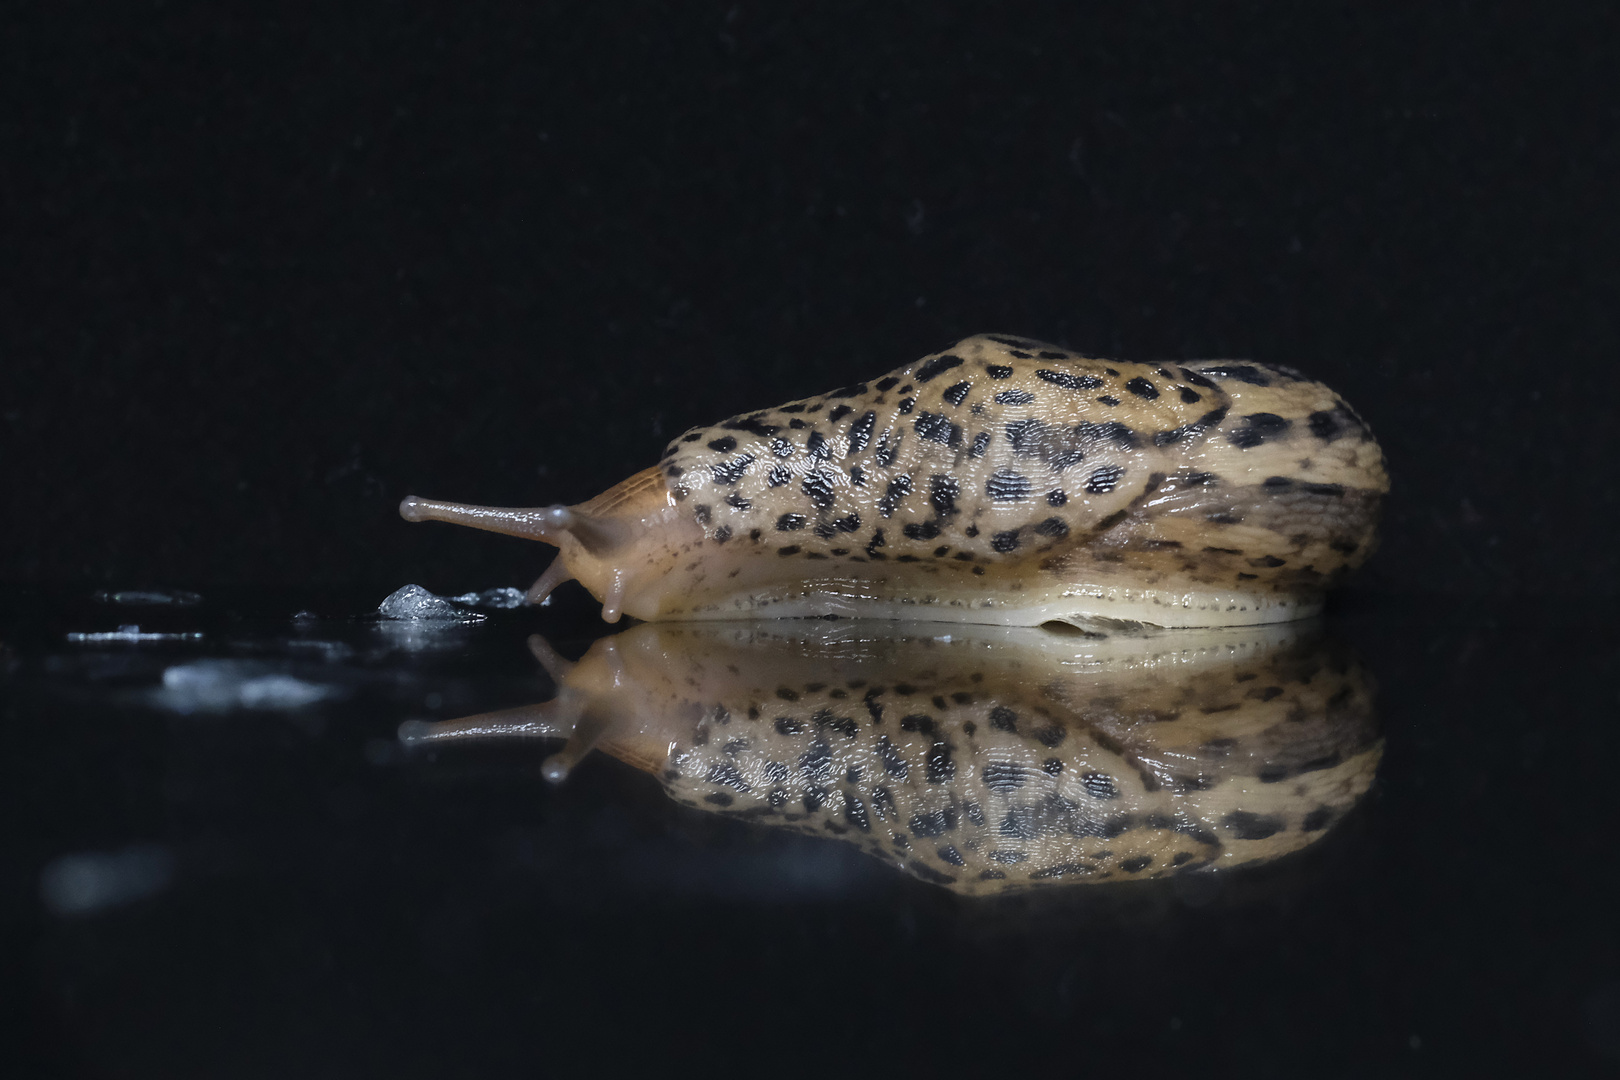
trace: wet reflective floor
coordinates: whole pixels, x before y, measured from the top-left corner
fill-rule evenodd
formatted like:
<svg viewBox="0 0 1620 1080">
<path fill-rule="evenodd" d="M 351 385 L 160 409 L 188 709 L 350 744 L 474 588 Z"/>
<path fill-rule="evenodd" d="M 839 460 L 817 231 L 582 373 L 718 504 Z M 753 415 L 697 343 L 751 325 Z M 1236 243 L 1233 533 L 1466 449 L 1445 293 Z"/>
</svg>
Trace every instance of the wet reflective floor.
<svg viewBox="0 0 1620 1080">
<path fill-rule="evenodd" d="M 994 1069 L 1242 1069 L 1258 1076 L 1424 1074 L 1454 1064 L 1600 1075 L 1620 1064 L 1620 906 L 1613 774 L 1620 755 L 1620 632 L 1558 603 L 1340 596 L 1321 626 L 1178 640 L 1116 628 L 1090 635 L 807 622 L 759 629 L 606 628 L 586 603 L 512 609 L 501 592 L 395 600 L 396 620 L 377 617 L 378 592 L 125 592 L 11 591 L 0 632 L 9 785 L 18 805 L 9 870 L 36 1071 L 97 1075 L 501 1075 L 634 1065 L 644 1071 L 693 1046 L 727 1074 Z"/>
</svg>

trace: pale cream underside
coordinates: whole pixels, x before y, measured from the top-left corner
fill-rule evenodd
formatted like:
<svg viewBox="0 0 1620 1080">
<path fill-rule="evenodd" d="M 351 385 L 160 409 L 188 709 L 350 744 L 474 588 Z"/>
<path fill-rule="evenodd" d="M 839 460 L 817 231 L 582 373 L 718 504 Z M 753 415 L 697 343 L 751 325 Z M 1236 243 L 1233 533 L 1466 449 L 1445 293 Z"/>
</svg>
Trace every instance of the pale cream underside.
<svg viewBox="0 0 1620 1080">
<path fill-rule="evenodd" d="M 679 617 L 706 620 L 746 617 L 805 618 L 835 615 L 851 618 L 876 618 L 1028 626 L 1054 621 L 1084 627 L 1097 621 L 1138 623 L 1163 627 L 1211 627 L 1248 626 L 1307 618 L 1321 612 L 1321 599 L 1222 591 L 1199 592 L 1113 584 L 1070 583 L 1050 590 L 1029 590 L 1013 596 L 941 597 L 937 600 L 884 598 L 864 591 L 856 581 L 819 583 L 815 591 L 777 589 L 740 593 L 710 604 L 694 605 Z"/>
</svg>

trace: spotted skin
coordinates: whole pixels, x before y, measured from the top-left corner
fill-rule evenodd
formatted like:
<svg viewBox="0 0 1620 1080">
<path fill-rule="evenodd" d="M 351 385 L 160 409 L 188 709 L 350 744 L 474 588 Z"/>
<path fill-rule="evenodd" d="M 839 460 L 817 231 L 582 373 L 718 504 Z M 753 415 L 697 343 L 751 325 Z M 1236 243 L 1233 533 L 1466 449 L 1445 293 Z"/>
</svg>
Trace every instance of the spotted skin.
<svg viewBox="0 0 1620 1080">
<path fill-rule="evenodd" d="M 691 430 L 670 443 L 661 466 L 673 496 L 713 540 L 722 526 L 734 537 L 764 525 L 758 538 L 727 555 L 740 560 L 781 558 L 786 546 L 805 577 L 831 577 L 829 567 L 803 567 L 807 561 L 837 560 L 844 574 L 897 601 L 963 607 L 963 594 L 1058 591 L 1066 584 L 1138 582 L 1170 597 L 1192 591 L 1266 597 L 1313 597 L 1366 559 L 1373 548 L 1379 505 L 1388 486 L 1381 452 L 1364 422 L 1330 390 L 1283 367 L 1215 362 L 1144 364 L 1086 358 L 1052 345 L 1000 335 L 978 335 L 881 379 Z M 755 588 L 753 595 L 696 596 L 671 614 L 694 615 L 770 608 L 773 590 Z M 745 498 L 750 508 L 714 516 L 721 491 Z M 795 573 L 772 563 L 768 575 L 743 571 L 756 587 L 762 577 Z M 781 542 L 783 515 L 797 524 L 790 543 Z"/>
<path fill-rule="evenodd" d="M 1307 629 L 1210 630 L 1084 637 L 1038 629 L 971 628 L 943 636 L 905 624 L 805 623 L 645 626 L 597 643 L 575 669 L 561 675 L 558 701 L 608 722 L 597 747 L 657 775 L 672 798 L 690 806 L 846 842 L 925 881 L 970 895 L 1056 884 L 1138 880 L 1273 859 L 1319 840 L 1366 792 L 1381 752 L 1364 675 Z"/>
<path fill-rule="evenodd" d="M 1288 368 L 1245 362 L 1132 363 L 1085 357 L 1057 346 L 1005 335 L 977 335 L 880 378 L 690 430 L 671 442 L 656 469 L 632 478 L 628 538 L 582 559 L 563 542 L 566 568 L 601 597 L 615 572 L 624 581 L 624 610 L 647 620 L 836 614 L 1018 624 L 1115 618 L 1169 626 L 1252 624 L 1301 617 L 1316 609 L 1321 593 L 1370 556 L 1387 481 L 1381 450 L 1361 418 L 1334 392 Z"/>
</svg>

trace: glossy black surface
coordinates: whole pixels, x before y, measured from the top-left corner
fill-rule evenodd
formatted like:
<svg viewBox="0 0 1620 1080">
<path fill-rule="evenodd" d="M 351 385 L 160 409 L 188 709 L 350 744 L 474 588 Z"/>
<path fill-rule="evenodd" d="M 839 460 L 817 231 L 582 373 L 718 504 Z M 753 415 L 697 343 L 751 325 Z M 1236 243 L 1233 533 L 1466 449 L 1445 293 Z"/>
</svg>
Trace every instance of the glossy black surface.
<svg viewBox="0 0 1620 1080">
<path fill-rule="evenodd" d="M 1611 1074 L 1620 1069 L 1616 757 L 1616 286 L 1620 12 L 1604 5 L 1052 5 L 643 2 L 424 9 L 350 2 L 319 13 L 168 3 L 5 4 L 0 19 L 0 726 L 10 842 L 0 852 L 19 1073 L 104 1076 L 501 1075 L 634 1063 L 644 1078 L 696 1063 L 728 1076 L 939 1072 L 1230 1075 Z M 537 700 L 547 691 L 522 642 L 537 630 L 574 656 L 605 629 L 572 586 L 552 610 L 506 613 L 426 649 L 352 621 L 407 581 L 447 594 L 532 581 L 549 556 L 528 543 L 398 520 L 406 493 L 511 506 L 584 500 L 649 464 L 685 428 L 879 375 L 969 333 L 1007 331 L 1126 359 L 1226 358 L 1295 365 L 1344 394 L 1380 437 L 1393 481 L 1381 550 L 1330 616 L 1378 677 L 1386 751 L 1371 797 L 1321 846 L 1203 893 L 1156 887 L 961 901 L 841 848 L 766 834 L 674 806 L 643 773 L 594 757 L 561 789 L 538 781 L 540 746 L 397 755 L 396 724 Z M 175 696 L 272 702 L 307 682 L 342 692 L 295 709 L 174 713 Z M 196 607 L 125 610 L 93 593 L 157 587 L 197 591 Z M 73 915 L 89 867 L 150 895 Z M 200 641 L 69 642 L 130 623 Z M 196 668 L 156 699 L 165 671 L 199 660 L 236 666 Z"/>
<path fill-rule="evenodd" d="M 1541 1062 L 1571 1075 L 1613 1067 L 1620 967 L 1613 914 L 1620 900 L 1611 863 L 1612 764 L 1620 750 L 1612 677 L 1620 640 L 1611 626 L 1575 624 L 1542 605 L 1449 606 L 1351 593 L 1336 605 L 1329 626 L 1361 652 L 1377 679 L 1386 753 L 1370 798 L 1318 846 L 1273 865 L 1192 880 L 1067 887 L 1007 898 L 963 899 L 897 873 L 850 849 L 698 813 L 667 801 L 652 777 L 596 755 L 555 789 L 537 776 L 546 744 L 461 745 L 406 755 L 393 738 L 401 719 L 457 716 L 548 696 L 522 639 L 539 630 L 576 656 L 601 629 L 577 597 L 556 609 L 496 612 L 482 625 L 401 639 L 363 617 L 376 597 L 316 592 L 206 596 L 194 607 L 124 607 L 80 595 L 13 591 L 7 602 L 5 712 L 12 788 L 30 825 L 19 843 L 36 1061 L 106 1075 L 469 1074 L 667 1061 L 693 1046 L 751 1072 L 1103 1065 L 1336 1075 Z M 238 681 L 288 673 L 335 696 L 299 707 L 197 711 L 197 699 L 155 696 L 167 670 L 229 660 Z M 117 854 L 131 893 L 74 909 L 60 883 L 64 857 Z M 108 644 L 64 639 L 133 622 L 150 631 L 202 631 L 201 642 Z"/>
</svg>

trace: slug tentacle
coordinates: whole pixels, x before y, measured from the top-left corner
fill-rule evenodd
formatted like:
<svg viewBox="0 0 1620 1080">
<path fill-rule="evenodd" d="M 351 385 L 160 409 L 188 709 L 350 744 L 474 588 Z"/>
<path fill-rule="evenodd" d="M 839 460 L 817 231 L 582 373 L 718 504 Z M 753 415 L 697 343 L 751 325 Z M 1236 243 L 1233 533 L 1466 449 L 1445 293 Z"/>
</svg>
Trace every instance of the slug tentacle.
<svg viewBox="0 0 1620 1080">
<path fill-rule="evenodd" d="M 553 783 L 561 783 L 568 775 L 614 727 L 611 714 L 586 706 L 581 714 L 578 722 L 562 748 L 544 760 L 541 767 L 542 777 Z"/>
<path fill-rule="evenodd" d="M 573 579 L 573 575 L 568 569 L 564 560 L 559 555 L 526 592 L 525 597 L 527 603 L 537 605 L 543 603 L 557 587 L 565 582 Z"/>
<path fill-rule="evenodd" d="M 568 660 L 556 652 L 547 640 L 537 633 L 528 637 L 527 644 L 530 652 L 553 682 L 559 683 L 576 667 L 575 662 Z"/>
<path fill-rule="evenodd" d="M 398 727 L 398 739 L 408 745 L 495 737 L 568 738 L 575 728 L 582 705 L 568 695 L 560 693 L 557 698 L 546 702 L 479 714 L 451 721 L 435 722 L 408 719 Z"/>
<path fill-rule="evenodd" d="M 417 522 L 429 520 L 444 521 L 502 534 L 544 541 L 555 546 L 560 545 L 562 536 L 577 526 L 578 520 L 570 508 L 562 505 L 528 508 L 502 508 L 431 500 L 412 495 L 405 498 L 400 505 L 400 515 L 407 521 Z"/>
<path fill-rule="evenodd" d="M 615 623 L 623 612 L 639 618 L 655 618 L 670 589 L 674 562 L 704 541 L 700 529 L 679 513 L 656 468 L 640 472 L 594 499 L 578 505 L 529 508 L 502 508 L 441 502 L 409 496 L 400 505 L 401 516 L 411 521 L 438 520 L 545 542 L 559 547 L 559 556 L 530 588 L 525 596 L 529 603 L 540 603 L 560 584 L 576 579 L 603 603 L 603 619 Z"/>
<path fill-rule="evenodd" d="M 1371 554 L 1386 478 L 1381 450 L 1362 419 L 1335 392 L 1283 366 L 1221 361 L 1142 364 L 1092 358 L 1026 338 L 981 334 L 884 377 L 688 431 L 670 443 L 660 463 L 580 506 L 506 510 L 407 499 L 400 511 L 410 520 L 447 520 L 555 543 L 562 554 L 529 594 L 536 600 L 573 575 L 603 602 L 603 618 L 696 619 L 837 614 L 1016 624 L 1114 619 L 1170 626 L 1238 625 L 1301 618 L 1319 608 L 1321 593 Z"/>
</svg>

